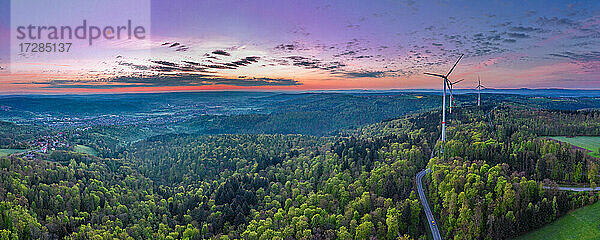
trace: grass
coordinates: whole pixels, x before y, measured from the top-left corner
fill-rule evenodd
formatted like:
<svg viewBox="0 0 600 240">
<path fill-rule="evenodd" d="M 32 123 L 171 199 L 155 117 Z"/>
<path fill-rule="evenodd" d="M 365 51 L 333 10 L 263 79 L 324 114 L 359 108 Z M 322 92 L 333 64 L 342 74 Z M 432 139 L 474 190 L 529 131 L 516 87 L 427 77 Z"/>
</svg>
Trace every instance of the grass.
<svg viewBox="0 0 600 240">
<path fill-rule="evenodd" d="M 75 152 L 83 153 L 95 156 L 97 156 L 98 152 L 94 149 L 90 147 L 83 145 L 77 145 L 73 147 Z"/>
<path fill-rule="evenodd" d="M 533 240 L 558 239 L 556 240 L 565 239 L 600 239 L 600 222 L 597 220 L 600 215 L 600 202 L 595 203 L 595 204 L 578 209 L 541 228 L 516 238 L 518 240 Z"/>
<path fill-rule="evenodd" d="M 600 136 L 581 136 L 577 137 L 571 137 L 573 138 L 565 137 L 550 137 L 555 140 L 568 143 L 575 146 L 583 148 L 590 151 L 592 151 L 588 153 L 592 156 L 600 158 Z"/>
<path fill-rule="evenodd" d="M 0 156 L 5 156 L 26 151 L 28 149 L 0 149 Z"/>
</svg>

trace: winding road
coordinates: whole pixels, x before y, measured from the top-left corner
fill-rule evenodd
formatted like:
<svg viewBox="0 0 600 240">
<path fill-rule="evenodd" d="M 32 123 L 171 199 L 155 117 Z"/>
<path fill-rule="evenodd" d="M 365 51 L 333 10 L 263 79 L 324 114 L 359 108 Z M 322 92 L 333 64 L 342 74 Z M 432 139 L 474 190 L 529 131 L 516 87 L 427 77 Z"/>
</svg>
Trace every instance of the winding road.
<svg viewBox="0 0 600 240">
<path fill-rule="evenodd" d="M 429 207 L 423 187 L 422 181 L 422 177 L 432 171 L 429 169 L 425 169 L 421 171 L 416 175 L 416 180 L 418 193 L 428 221 L 434 240 L 442 240 L 436 223 L 433 215 Z M 600 187 L 593 188 L 589 187 L 559 187 L 556 189 L 563 191 L 573 191 L 577 192 L 590 191 L 600 191 Z M 548 186 L 544 186 L 543 189 L 554 189 Z"/>
<path fill-rule="evenodd" d="M 589 187 L 559 187 L 557 188 L 558 190 L 567 191 L 583 192 L 586 191 L 600 191 L 600 187 L 593 188 Z M 554 189 L 551 187 L 547 186 L 543 186 L 544 189 Z"/>
<path fill-rule="evenodd" d="M 428 204 L 423 188 L 422 181 L 422 177 L 426 174 L 432 171 L 429 169 L 425 169 L 423 170 L 417 174 L 416 179 L 418 193 L 426 215 L 433 237 L 434 240 L 441 240 L 441 237 L 436 223 L 433 215 L 428 205 Z"/>
</svg>

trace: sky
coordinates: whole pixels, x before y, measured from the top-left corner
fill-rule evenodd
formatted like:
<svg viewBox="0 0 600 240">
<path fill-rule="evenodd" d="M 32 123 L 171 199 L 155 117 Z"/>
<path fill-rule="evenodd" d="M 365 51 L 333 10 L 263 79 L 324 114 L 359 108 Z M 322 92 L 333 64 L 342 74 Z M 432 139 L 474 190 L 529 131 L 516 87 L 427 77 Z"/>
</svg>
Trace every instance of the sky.
<svg viewBox="0 0 600 240">
<path fill-rule="evenodd" d="M 16 46 L 9 44 L 16 31 L 11 24 L 11 0 L 0 0 L 0 93 L 52 93 L 133 92 L 224 90 L 265 90 L 402 89 L 441 89 L 442 80 L 422 74 L 428 72 L 446 74 L 460 55 L 464 56 L 450 76 L 451 80 L 466 79 L 454 88 L 475 88 L 478 75 L 487 88 L 547 88 L 600 89 L 600 1 L 480 1 L 446 0 L 344 1 L 265 1 L 195 0 L 149 1 L 149 35 L 143 42 L 121 41 L 99 41 L 96 45 L 52 59 L 24 64 L 10 55 Z M 106 20 L 123 18 L 122 12 L 110 14 L 108 9 L 101 16 Z M 77 9 L 60 9 L 62 17 L 76 13 Z"/>
</svg>

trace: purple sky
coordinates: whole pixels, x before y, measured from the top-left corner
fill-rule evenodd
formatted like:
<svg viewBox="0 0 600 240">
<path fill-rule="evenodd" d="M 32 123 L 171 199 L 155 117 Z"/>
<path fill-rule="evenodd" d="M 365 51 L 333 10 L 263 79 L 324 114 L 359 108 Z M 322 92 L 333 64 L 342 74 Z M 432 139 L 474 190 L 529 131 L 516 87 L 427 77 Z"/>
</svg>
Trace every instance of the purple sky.
<svg viewBox="0 0 600 240">
<path fill-rule="evenodd" d="M 3 92 L 139 91 L 156 91 L 222 89 L 279 89 L 283 90 L 372 88 L 377 89 L 404 88 L 441 88 L 440 80 L 422 75 L 425 71 L 445 73 L 461 53 L 466 55 L 453 74 L 455 79 L 466 78 L 460 88 L 473 88 L 478 74 L 487 86 L 499 88 L 600 88 L 600 1 L 321 1 L 187 1 L 151 1 L 151 41 L 147 48 L 153 53 L 149 57 L 140 57 L 126 53 L 104 57 L 97 48 L 92 53 L 98 57 L 80 69 L 61 72 L 61 68 L 39 69 L 17 74 L 8 71 L 10 55 L 7 33 L 11 32 L 9 11 L 4 7 L 0 11 L 0 39 L 4 45 L 0 48 L 0 83 Z M 51 70 L 55 75 L 38 75 Z M 7 0 L 0 0 L 2 6 L 9 5 Z M 95 70 L 92 66 L 103 65 Z"/>
</svg>

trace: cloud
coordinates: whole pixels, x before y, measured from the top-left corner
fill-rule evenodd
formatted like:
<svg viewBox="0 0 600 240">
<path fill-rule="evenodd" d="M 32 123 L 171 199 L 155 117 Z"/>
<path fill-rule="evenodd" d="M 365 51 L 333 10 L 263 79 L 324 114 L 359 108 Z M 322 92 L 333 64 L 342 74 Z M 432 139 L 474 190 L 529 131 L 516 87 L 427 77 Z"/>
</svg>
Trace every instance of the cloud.
<svg viewBox="0 0 600 240">
<path fill-rule="evenodd" d="M 231 54 L 223 50 L 216 50 L 212 52 L 213 54 L 226 56 L 230 56 Z"/>
<path fill-rule="evenodd" d="M 576 53 L 568 51 L 562 51 L 564 52 L 548 54 L 551 56 L 562 58 L 566 58 L 571 60 L 583 62 L 598 61 L 600 61 L 600 52 L 598 51 L 594 51 L 583 53 Z"/>
<path fill-rule="evenodd" d="M 173 49 L 178 52 L 184 52 L 190 49 L 189 48 L 189 47 L 178 42 L 165 42 L 160 45 L 165 47 Z"/>
<path fill-rule="evenodd" d="M 538 13 L 534 10 L 530 10 L 528 11 L 524 14 L 528 17 L 530 17 L 535 15 Z"/>
<path fill-rule="evenodd" d="M 319 59 L 300 56 L 295 55 L 297 56 L 292 56 L 284 57 L 284 59 L 288 59 L 291 60 L 293 66 L 301 67 L 307 69 L 319 69 L 328 71 L 332 71 L 346 66 L 345 64 L 339 61 L 337 61 L 325 62 Z M 280 65 L 285 65 L 286 63 L 282 64 Z"/>
<path fill-rule="evenodd" d="M 511 27 L 510 29 L 511 31 L 520 32 L 526 32 L 541 31 L 541 29 L 540 28 L 526 27 L 520 26 L 516 26 L 518 27 Z"/>
<path fill-rule="evenodd" d="M 576 22 L 570 19 L 566 18 L 562 18 L 554 17 L 550 18 L 544 17 L 537 17 L 539 18 L 535 21 L 539 24 L 542 25 L 555 25 L 553 26 L 559 25 L 563 25 L 570 26 L 574 27 L 574 26 L 578 25 Z"/>
<path fill-rule="evenodd" d="M 260 77 L 254 77 L 250 78 L 242 76 L 235 78 L 216 77 L 200 74 L 179 74 L 175 75 L 159 74 L 160 75 L 147 76 L 137 75 L 117 77 L 109 79 L 95 80 L 54 80 L 47 82 L 35 82 L 29 84 L 48 85 L 41 88 L 85 88 L 104 89 L 130 87 L 152 87 L 195 86 L 218 85 L 244 86 L 247 87 L 272 86 L 289 86 L 302 85 L 302 83 L 292 79 Z"/>
<path fill-rule="evenodd" d="M 162 65 L 170 66 L 175 67 L 179 65 L 176 64 L 171 62 L 165 61 L 161 61 L 153 60 L 155 61 L 151 61 L 151 62 Z"/>
<path fill-rule="evenodd" d="M 512 38 L 530 38 L 530 35 L 523 33 L 507 33 L 508 36 Z"/>
<path fill-rule="evenodd" d="M 360 72 L 342 72 L 341 74 L 345 76 L 345 77 L 356 78 L 375 78 L 384 77 L 386 73 L 387 72 L 381 71 L 362 71 Z"/>
<path fill-rule="evenodd" d="M 148 66 L 136 65 L 129 63 L 120 63 L 120 65 L 130 66 L 131 67 L 138 70 L 148 70 L 162 72 L 208 72 L 207 69 L 214 69 L 229 70 L 236 69 L 240 67 L 246 66 L 259 61 L 260 57 L 256 56 L 248 56 L 235 61 L 227 62 L 220 62 L 209 60 L 205 61 L 208 63 L 203 63 L 186 60 L 181 61 L 181 63 L 177 63 L 168 61 L 160 60 L 149 60 L 152 64 Z"/>
<path fill-rule="evenodd" d="M 274 48 L 277 50 L 291 51 L 297 49 L 298 47 L 297 45 L 293 44 L 281 44 L 279 45 L 278 45 Z"/>
<path fill-rule="evenodd" d="M 320 68 L 321 60 L 315 58 L 311 58 L 300 56 L 288 56 L 290 57 L 285 57 L 283 58 L 290 59 L 291 59 L 294 66 L 297 66 L 305 68 Z"/>
<path fill-rule="evenodd" d="M 335 71 L 333 72 L 334 74 L 349 78 L 379 78 L 390 77 L 405 76 L 411 74 L 408 72 L 399 69 L 397 70 L 375 71 L 363 70 L 365 71 Z"/>
<path fill-rule="evenodd" d="M 160 60 L 151 60 L 150 62 L 155 64 L 149 66 L 149 69 L 153 71 L 164 72 L 206 72 L 207 67 L 203 66 L 200 66 L 196 64 L 191 64 L 194 62 L 184 61 L 183 60 L 183 64 L 180 64 L 172 62 Z M 139 70 L 140 66 L 141 65 L 137 65 Z"/>
</svg>

